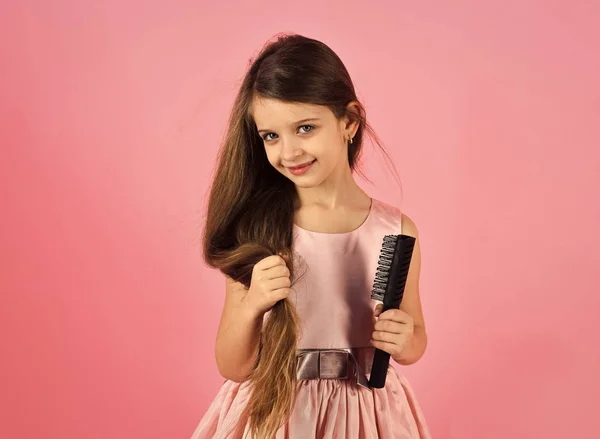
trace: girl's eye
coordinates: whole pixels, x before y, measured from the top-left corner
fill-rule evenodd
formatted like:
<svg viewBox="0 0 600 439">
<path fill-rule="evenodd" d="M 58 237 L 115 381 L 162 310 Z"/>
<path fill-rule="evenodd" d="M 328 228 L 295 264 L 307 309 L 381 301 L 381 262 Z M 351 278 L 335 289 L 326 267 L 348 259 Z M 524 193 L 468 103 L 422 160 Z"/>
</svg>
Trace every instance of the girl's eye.
<svg viewBox="0 0 600 439">
<path fill-rule="evenodd" d="M 300 129 L 304 129 L 305 134 L 306 133 L 312 131 L 315 127 L 311 125 L 304 125 L 300 127 Z"/>
<path fill-rule="evenodd" d="M 298 128 L 300 129 L 302 134 L 306 134 L 314 130 L 316 126 L 310 125 L 303 125 Z M 277 134 L 273 133 L 267 133 L 261 138 L 266 141 L 270 141 L 274 140 L 278 137 Z"/>
</svg>

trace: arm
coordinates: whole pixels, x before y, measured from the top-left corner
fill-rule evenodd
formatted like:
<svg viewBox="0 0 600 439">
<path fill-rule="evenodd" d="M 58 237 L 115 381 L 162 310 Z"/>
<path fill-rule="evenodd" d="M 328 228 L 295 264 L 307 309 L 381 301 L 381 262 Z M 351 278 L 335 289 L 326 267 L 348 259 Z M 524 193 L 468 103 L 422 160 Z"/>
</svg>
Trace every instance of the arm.
<svg viewBox="0 0 600 439">
<path fill-rule="evenodd" d="M 389 353 L 396 362 L 403 365 L 409 365 L 418 361 L 424 353 L 427 345 L 427 337 L 419 294 L 419 283 L 421 260 L 420 247 L 417 228 L 409 217 L 402 215 L 403 234 L 415 237 L 416 239 L 402 301 L 399 309 L 390 309 L 382 313 L 383 305 L 379 304 L 375 309 L 374 315 L 376 319 L 371 344 L 375 347 Z"/>
<path fill-rule="evenodd" d="M 279 301 L 287 298 L 290 293 L 290 271 L 283 256 L 276 255 L 266 257 L 255 264 L 253 268 L 250 288 L 246 289 L 244 285 L 231 279 L 226 279 L 226 296 L 216 341 L 215 352 L 216 361 L 219 371 L 223 377 L 232 381 L 241 382 L 247 380 L 258 359 L 263 320 L 266 313 Z"/>
<path fill-rule="evenodd" d="M 420 298 L 419 287 L 419 282 L 421 267 L 421 259 L 420 242 L 416 225 L 409 217 L 403 214 L 402 216 L 403 228 L 403 234 L 415 237 L 416 239 L 403 298 L 400 309 L 412 317 L 414 324 L 413 335 L 399 354 L 393 357 L 396 362 L 403 365 L 408 365 L 417 362 L 423 355 L 426 349 L 427 343 L 427 336 Z"/>
<path fill-rule="evenodd" d="M 246 381 L 257 359 L 263 320 L 263 315 L 250 310 L 244 303 L 243 299 L 246 295 L 247 291 L 243 284 L 226 278 L 226 296 L 217 335 L 215 349 L 215 356 L 218 369 L 221 375 L 226 379 L 237 382 Z"/>
</svg>

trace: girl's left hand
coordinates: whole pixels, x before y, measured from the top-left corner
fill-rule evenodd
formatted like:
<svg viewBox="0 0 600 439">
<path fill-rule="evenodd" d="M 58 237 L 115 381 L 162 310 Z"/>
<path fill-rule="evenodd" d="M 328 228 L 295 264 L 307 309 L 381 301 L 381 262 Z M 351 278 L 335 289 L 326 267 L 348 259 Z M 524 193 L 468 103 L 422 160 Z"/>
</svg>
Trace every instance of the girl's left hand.
<svg viewBox="0 0 600 439">
<path fill-rule="evenodd" d="M 374 317 L 375 323 L 371 343 L 375 347 L 390 354 L 392 358 L 397 359 L 412 337 L 414 332 L 414 319 L 407 313 L 398 309 L 391 309 L 381 313 L 383 306 L 382 304 L 378 304 L 374 312 Z"/>
</svg>

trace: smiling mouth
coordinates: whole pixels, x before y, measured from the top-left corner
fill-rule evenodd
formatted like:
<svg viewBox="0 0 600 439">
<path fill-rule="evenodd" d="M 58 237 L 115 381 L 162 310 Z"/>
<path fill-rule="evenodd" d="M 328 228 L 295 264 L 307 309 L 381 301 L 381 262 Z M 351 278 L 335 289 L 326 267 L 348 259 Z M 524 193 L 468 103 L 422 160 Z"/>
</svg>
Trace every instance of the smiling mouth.
<svg viewBox="0 0 600 439">
<path fill-rule="evenodd" d="M 298 170 L 303 168 L 312 164 L 317 160 L 315 159 L 311 161 L 303 164 L 292 167 L 288 167 L 288 169 L 293 170 Z"/>
<path fill-rule="evenodd" d="M 289 167 L 287 168 L 290 173 L 296 176 L 299 176 L 304 174 L 308 172 L 312 167 L 312 165 L 316 162 L 316 158 L 310 162 L 305 163 L 301 165 L 293 167 Z"/>
</svg>

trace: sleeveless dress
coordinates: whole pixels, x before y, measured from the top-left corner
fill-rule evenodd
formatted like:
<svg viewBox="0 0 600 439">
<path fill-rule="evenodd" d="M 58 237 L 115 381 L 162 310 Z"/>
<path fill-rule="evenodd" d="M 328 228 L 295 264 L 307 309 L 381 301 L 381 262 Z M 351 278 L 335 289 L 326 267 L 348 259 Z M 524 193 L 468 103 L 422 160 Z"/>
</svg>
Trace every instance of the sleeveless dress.
<svg viewBox="0 0 600 439">
<path fill-rule="evenodd" d="M 334 234 L 309 231 L 295 225 L 293 246 L 295 273 L 290 298 L 295 304 L 301 323 L 298 349 L 335 349 L 354 348 L 368 357 L 374 350 L 369 342 L 373 331 L 373 313 L 376 302 L 370 298 L 383 237 L 387 234 L 401 234 L 401 210 L 372 198 L 371 209 L 365 221 L 356 229 L 347 233 Z M 430 435 L 424 417 L 409 383 L 391 366 L 395 360 L 391 360 L 384 388 L 369 390 L 356 384 L 352 379 L 315 379 L 299 381 L 295 405 L 290 418 L 278 431 L 276 439 L 342 438 L 347 439 L 429 439 Z M 243 411 L 251 392 L 250 381 L 238 383 L 226 380 L 190 439 L 240 439 L 250 437 L 247 431 L 247 419 L 243 419 Z"/>
</svg>

